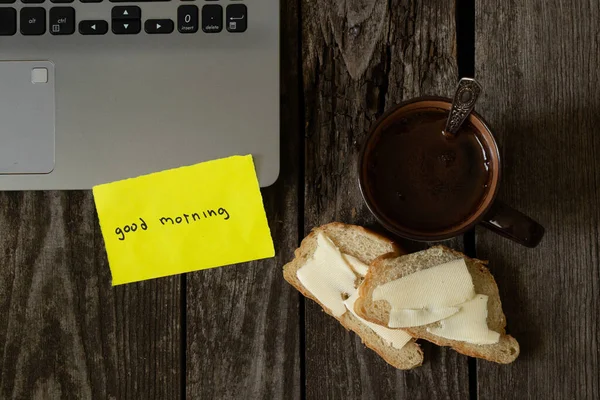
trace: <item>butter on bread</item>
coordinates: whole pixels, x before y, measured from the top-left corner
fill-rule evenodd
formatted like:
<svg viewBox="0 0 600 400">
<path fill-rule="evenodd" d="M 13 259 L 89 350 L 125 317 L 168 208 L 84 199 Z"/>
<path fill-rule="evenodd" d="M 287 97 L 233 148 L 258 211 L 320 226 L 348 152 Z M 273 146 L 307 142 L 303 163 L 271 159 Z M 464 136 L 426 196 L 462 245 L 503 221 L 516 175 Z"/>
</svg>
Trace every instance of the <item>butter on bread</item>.
<svg viewBox="0 0 600 400">
<path fill-rule="evenodd" d="M 310 262 L 317 248 L 317 236 L 322 232 L 337 248 L 342 254 L 352 256 L 364 264 L 368 265 L 378 257 L 388 253 L 395 255 L 399 255 L 399 249 L 391 240 L 361 227 L 339 223 L 331 223 L 316 228 L 302 241 L 301 245 L 295 252 L 295 258 L 283 267 L 283 274 L 285 279 L 306 297 L 311 299 L 320 305 L 325 312 L 333 316 L 347 329 L 357 333 L 364 344 L 376 352 L 389 364 L 399 369 L 411 369 L 421 365 L 423 361 L 423 353 L 413 338 L 400 349 L 394 347 L 380 336 L 370 327 L 351 312 L 347 311 L 336 317 L 334 312 L 325 305 L 303 285 L 298 276 L 298 270 Z M 358 284 L 361 280 L 360 273 L 356 273 Z"/>
<path fill-rule="evenodd" d="M 462 341 L 448 339 L 429 332 L 428 329 L 440 327 L 440 321 L 421 326 L 402 328 L 415 338 L 421 338 L 442 346 L 449 346 L 463 354 L 505 364 L 513 361 L 518 357 L 520 350 L 518 342 L 505 332 L 506 320 L 502 307 L 497 285 L 484 261 L 470 258 L 461 253 L 443 246 L 435 246 L 427 250 L 406 255 L 390 255 L 378 258 L 370 266 L 364 281 L 359 290 L 359 297 L 355 303 L 355 312 L 364 319 L 387 327 L 390 317 L 391 306 L 386 300 L 373 301 L 373 293 L 377 287 L 404 277 L 419 271 L 435 267 L 462 258 L 465 262 L 472 279 L 476 294 L 487 296 L 487 325 L 489 329 L 500 334 L 498 343 L 489 344 L 475 344 Z"/>
</svg>

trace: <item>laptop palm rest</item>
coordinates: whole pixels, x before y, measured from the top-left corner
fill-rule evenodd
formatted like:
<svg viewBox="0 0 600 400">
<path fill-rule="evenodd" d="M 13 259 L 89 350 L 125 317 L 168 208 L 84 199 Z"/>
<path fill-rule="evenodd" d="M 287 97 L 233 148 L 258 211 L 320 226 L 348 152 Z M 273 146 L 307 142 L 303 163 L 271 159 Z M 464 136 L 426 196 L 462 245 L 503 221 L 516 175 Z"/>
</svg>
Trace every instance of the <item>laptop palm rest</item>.
<svg viewBox="0 0 600 400">
<path fill-rule="evenodd" d="M 55 149 L 55 90 L 54 65 L 47 61 L 0 61 L 0 174 L 44 174 L 49 173 L 54 169 Z"/>
</svg>

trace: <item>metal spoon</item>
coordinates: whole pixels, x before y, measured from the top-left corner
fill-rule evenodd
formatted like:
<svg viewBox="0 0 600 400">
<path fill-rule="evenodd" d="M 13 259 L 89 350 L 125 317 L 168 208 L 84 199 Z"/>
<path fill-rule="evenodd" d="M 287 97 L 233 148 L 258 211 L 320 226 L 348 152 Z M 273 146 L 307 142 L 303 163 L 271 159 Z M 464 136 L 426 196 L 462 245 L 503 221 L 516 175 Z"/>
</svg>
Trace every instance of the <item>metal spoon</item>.
<svg viewBox="0 0 600 400">
<path fill-rule="evenodd" d="M 443 131 L 444 136 L 448 138 L 455 137 L 459 129 L 467 117 L 473 109 L 476 102 L 482 89 L 481 85 L 475 80 L 471 78 L 462 78 L 459 82 L 456 90 L 454 96 L 450 112 L 445 129 Z"/>
</svg>

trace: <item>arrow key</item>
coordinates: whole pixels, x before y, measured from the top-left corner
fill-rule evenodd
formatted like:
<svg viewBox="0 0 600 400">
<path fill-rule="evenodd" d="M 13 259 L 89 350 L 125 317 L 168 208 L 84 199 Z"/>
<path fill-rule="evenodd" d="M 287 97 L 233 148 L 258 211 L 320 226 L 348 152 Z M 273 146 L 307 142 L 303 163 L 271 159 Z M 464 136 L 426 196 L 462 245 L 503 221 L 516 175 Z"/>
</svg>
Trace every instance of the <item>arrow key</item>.
<svg viewBox="0 0 600 400">
<path fill-rule="evenodd" d="M 116 19 L 141 19 L 141 11 L 140 7 L 136 6 L 117 6 L 112 8 L 111 15 L 113 20 Z"/>
<path fill-rule="evenodd" d="M 79 22 L 79 32 L 83 35 L 105 35 L 108 31 L 108 22 L 103 20 L 84 20 Z"/>
<path fill-rule="evenodd" d="M 118 20 L 112 20 L 112 33 L 122 35 L 133 34 L 138 34 L 141 29 L 141 21 L 137 19 L 133 20 L 129 20 L 122 19 Z"/>
<path fill-rule="evenodd" d="M 145 21 L 144 27 L 145 31 L 149 34 L 168 34 L 173 32 L 174 28 L 174 24 L 173 20 L 169 19 L 150 19 Z"/>
</svg>

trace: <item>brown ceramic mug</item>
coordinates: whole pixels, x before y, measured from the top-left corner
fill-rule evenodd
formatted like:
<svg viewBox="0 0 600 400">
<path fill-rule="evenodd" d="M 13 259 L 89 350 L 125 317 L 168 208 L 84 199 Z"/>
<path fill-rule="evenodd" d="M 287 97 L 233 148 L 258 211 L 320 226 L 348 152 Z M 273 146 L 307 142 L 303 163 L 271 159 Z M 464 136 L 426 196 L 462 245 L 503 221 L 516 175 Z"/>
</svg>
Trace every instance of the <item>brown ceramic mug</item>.
<svg viewBox="0 0 600 400">
<path fill-rule="evenodd" d="M 529 247 L 535 247 L 543 237 L 544 228 L 526 215 L 496 200 L 501 176 L 501 163 L 498 146 L 486 122 L 475 111 L 470 114 L 455 138 L 447 138 L 442 134 L 451 105 L 451 99 L 436 97 L 421 97 L 401 103 L 382 115 L 374 125 L 363 147 L 359 163 L 359 182 L 362 195 L 369 209 L 384 227 L 399 236 L 415 240 L 432 241 L 445 240 L 461 234 L 473 228 L 478 223 L 503 236 Z"/>
</svg>

